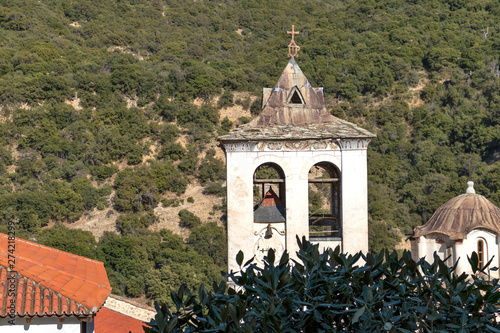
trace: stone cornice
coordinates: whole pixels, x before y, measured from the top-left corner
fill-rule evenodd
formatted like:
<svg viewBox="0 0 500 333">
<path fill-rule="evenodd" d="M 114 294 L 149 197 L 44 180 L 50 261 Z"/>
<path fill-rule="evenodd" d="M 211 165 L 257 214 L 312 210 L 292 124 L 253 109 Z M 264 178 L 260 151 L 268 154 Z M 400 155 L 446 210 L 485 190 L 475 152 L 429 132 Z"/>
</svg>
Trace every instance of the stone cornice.
<svg viewBox="0 0 500 333">
<path fill-rule="evenodd" d="M 366 150 L 371 139 L 367 138 L 357 139 L 320 139 L 316 140 L 312 139 L 306 140 L 270 140 L 248 141 L 229 141 L 221 142 L 221 146 L 228 152 L 240 152 L 257 151 L 261 152 L 268 151 L 327 151 L 350 150 Z"/>
</svg>

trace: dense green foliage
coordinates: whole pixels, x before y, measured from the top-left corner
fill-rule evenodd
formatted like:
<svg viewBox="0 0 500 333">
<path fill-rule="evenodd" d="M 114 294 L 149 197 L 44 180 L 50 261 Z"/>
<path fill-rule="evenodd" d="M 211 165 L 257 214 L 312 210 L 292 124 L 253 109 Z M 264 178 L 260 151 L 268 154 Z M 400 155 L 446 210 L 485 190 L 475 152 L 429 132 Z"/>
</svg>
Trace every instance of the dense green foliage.
<svg viewBox="0 0 500 333">
<path fill-rule="evenodd" d="M 97 256 L 96 241 L 92 233 L 88 231 L 84 231 L 77 229 L 69 229 L 59 224 L 52 228 L 42 230 L 37 234 L 36 239 L 38 243 L 42 244 L 89 258 L 95 259 Z"/>
<path fill-rule="evenodd" d="M 450 268 L 436 254 L 433 265 L 423 259 L 418 262 L 413 261 L 408 251 L 400 257 L 395 251 L 391 254 L 386 250 L 376 254 L 361 254 L 349 255 L 341 254 L 339 248 L 320 253 L 317 246 L 303 240 L 299 244 L 298 260 L 290 261 L 287 252 L 277 261 L 272 250 L 264 261 L 264 267 L 260 267 L 250 261 L 243 265 L 242 251 L 237 256 L 240 272 L 227 275 L 233 285 L 227 288 L 223 282 L 212 292 L 207 292 L 203 286 L 191 293 L 182 287 L 171 296 L 174 306 L 156 306 L 157 313 L 149 328 L 144 329 L 148 333 L 196 332 L 392 332 L 500 332 L 500 324 L 495 320 L 500 298 L 498 281 L 487 281 L 478 277 L 465 274 L 458 276 L 454 274 L 456 265 Z M 478 256 L 475 252 L 469 260 L 476 275 L 481 275 L 486 269 L 478 270 Z"/>
<path fill-rule="evenodd" d="M 180 219 L 180 223 L 179 224 L 183 227 L 189 228 L 189 229 L 197 227 L 201 225 L 201 221 L 196 215 L 189 211 L 185 209 L 181 209 L 178 214 Z"/>
<path fill-rule="evenodd" d="M 34 239 L 49 222 L 71 223 L 94 210 L 112 209 L 120 216 L 117 222 L 118 239 L 139 241 L 147 232 L 147 227 L 157 220 L 150 214 L 159 203 L 175 202 L 174 195 L 183 193 L 189 183 L 196 180 L 205 186 L 204 194 L 224 195 L 224 163 L 207 149 L 214 139 L 237 125 L 227 118 L 220 120 L 219 109 L 239 104 L 254 116 L 260 112 L 262 87 L 273 87 L 285 65 L 291 23 L 301 32 L 295 39 L 301 47 L 298 63 L 315 86 L 324 86 L 327 107 L 335 115 L 358 124 L 378 134 L 368 149 L 369 183 L 370 244 L 373 251 L 392 247 L 415 226 L 425 222 L 439 205 L 464 191 L 469 171 L 464 167 L 471 159 L 476 190 L 498 205 L 500 201 L 499 137 L 500 77 L 499 44 L 500 2 L 492 0 L 422 0 L 414 1 L 374 0 L 275 1 L 272 5 L 258 0 L 185 1 L 167 0 L 5 0 L 0 3 L 0 227 L 4 231 L 8 221 L 17 221 L 22 234 Z M 106 261 L 116 292 L 134 295 L 151 289 L 127 267 L 131 260 L 118 265 Z M 152 276 L 163 282 L 170 273 L 183 275 L 172 263 L 168 271 L 154 263 Z M 225 254 L 214 255 L 204 250 L 211 260 L 222 266 Z M 143 241 L 141 253 L 148 258 L 153 251 Z M 109 235 L 97 243 L 97 250 L 113 239 Z M 252 97 L 236 98 L 238 92 L 251 92 Z M 185 251 L 195 246 L 184 244 L 177 249 Z M 197 277 L 204 267 L 193 265 Z M 133 277 L 134 287 L 122 282 Z M 249 117 L 241 117 L 236 123 L 249 122 Z M 205 225 L 192 227 L 191 233 Z"/>
</svg>

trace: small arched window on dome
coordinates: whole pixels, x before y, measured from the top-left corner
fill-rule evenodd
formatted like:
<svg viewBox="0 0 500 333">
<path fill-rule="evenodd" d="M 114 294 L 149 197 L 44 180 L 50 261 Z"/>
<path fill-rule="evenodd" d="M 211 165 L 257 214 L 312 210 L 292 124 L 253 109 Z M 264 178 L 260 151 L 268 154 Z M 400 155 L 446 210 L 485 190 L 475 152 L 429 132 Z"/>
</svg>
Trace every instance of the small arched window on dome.
<svg viewBox="0 0 500 333">
<path fill-rule="evenodd" d="M 481 239 L 480 238 L 477 242 L 477 247 L 478 261 L 478 265 L 481 270 L 484 266 L 485 254 L 485 245 L 483 240 Z"/>
</svg>

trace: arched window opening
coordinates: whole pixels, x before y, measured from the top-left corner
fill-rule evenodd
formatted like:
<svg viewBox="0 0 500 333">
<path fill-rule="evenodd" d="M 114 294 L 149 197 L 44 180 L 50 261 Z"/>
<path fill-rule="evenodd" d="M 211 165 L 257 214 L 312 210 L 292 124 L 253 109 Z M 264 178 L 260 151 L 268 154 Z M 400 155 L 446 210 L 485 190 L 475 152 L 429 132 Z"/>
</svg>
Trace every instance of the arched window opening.
<svg viewBox="0 0 500 333">
<path fill-rule="evenodd" d="M 254 202 L 254 222 L 259 223 L 272 223 L 285 222 L 286 214 L 285 181 L 285 176 L 283 170 L 276 163 L 266 163 L 258 167 L 254 173 L 253 181 L 254 187 L 253 194 Z"/>
<path fill-rule="evenodd" d="M 321 237 L 340 238 L 342 234 L 341 231 L 341 212 L 340 205 L 341 201 L 340 194 L 340 172 L 333 164 L 326 162 L 321 162 L 314 165 L 309 172 L 308 188 L 309 194 L 309 234 L 310 238 Z"/>
<path fill-rule="evenodd" d="M 478 264 L 478 265 L 481 270 L 484 266 L 484 261 L 485 257 L 484 250 L 484 241 L 480 239 L 477 243 Z"/>
</svg>

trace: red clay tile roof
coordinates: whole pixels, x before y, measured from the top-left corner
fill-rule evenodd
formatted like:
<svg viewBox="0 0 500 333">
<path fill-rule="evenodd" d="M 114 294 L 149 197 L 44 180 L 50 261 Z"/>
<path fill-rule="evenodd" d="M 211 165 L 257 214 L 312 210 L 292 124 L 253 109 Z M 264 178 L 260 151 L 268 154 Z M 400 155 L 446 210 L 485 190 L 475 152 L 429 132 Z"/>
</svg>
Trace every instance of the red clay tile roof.
<svg viewBox="0 0 500 333">
<path fill-rule="evenodd" d="M 145 323 L 139 320 L 104 307 L 99 310 L 99 311 L 95 317 L 95 332 L 102 333 L 144 333 L 143 326 L 147 326 Z"/>
<path fill-rule="evenodd" d="M 15 316 L 24 316 L 69 315 L 86 316 L 95 313 L 102 305 L 111 291 L 111 287 L 103 263 L 24 240 L 16 238 L 14 243 L 9 243 L 8 236 L 0 232 L 0 317 L 5 317 L 9 315 L 11 301 L 16 297 L 15 308 Z M 14 288 L 18 290 L 14 293 L 8 292 Z M 13 255 L 16 262 L 11 261 Z"/>
</svg>

